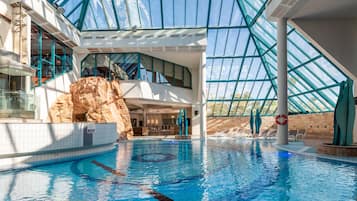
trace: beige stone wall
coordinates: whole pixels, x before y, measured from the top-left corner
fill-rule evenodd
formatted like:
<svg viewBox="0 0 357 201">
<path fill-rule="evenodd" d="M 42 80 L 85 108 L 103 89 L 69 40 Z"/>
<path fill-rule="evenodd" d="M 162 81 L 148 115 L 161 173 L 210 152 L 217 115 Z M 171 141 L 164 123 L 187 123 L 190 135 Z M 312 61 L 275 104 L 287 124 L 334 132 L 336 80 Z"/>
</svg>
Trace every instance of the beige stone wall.
<svg viewBox="0 0 357 201">
<path fill-rule="evenodd" d="M 208 135 L 213 134 L 217 132 L 222 132 L 227 133 L 232 132 L 236 132 L 240 131 L 241 132 L 250 133 L 250 130 L 249 117 L 209 117 L 207 120 L 207 131 Z M 273 117 L 262 117 L 262 121 L 261 132 L 263 132 L 269 129 L 273 129 L 276 128 Z"/>
<path fill-rule="evenodd" d="M 312 114 L 292 115 L 289 116 L 289 130 L 295 130 L 293 129 L 301 130 L 306 129 L 306 134 L 303 140 L 308 143 L 315 143 L 312 141 L 325 142 L 331 142 L 333 137 L 333 112 L 327 113 Z M 239 130 L 245 132 L 250 133 L 249 117 L 209 117 L 207 126 L 208 134 L 213 134 L 217 132 L 222 132 L 226 133 Z M 274 117 L 262 117 L 262 123 L 261 132 L 271 129 L 276 128 Z"/>
</svg>

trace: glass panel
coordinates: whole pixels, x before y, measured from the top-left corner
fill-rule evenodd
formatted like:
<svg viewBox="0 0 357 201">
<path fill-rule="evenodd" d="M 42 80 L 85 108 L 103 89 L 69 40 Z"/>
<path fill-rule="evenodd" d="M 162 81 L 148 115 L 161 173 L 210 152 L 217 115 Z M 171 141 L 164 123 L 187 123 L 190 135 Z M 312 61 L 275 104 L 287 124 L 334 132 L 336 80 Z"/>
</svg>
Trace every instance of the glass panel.
<svg viewBox="0 0 357 201">
<path fill-rule="evenodd" d="M 241 65 L 242 59 L 238 58 L 234 59 L 233 58 L 233 62 L 231 72 L 229 76 L 229 80 L 236 80 L 238 79 L 238 75 Z"/>
<path fill-rule="evenodd" d="M 229 111 L 230 102 L 225 101 L 224 103 L 223 101 L 223 105 L 221 111 L 221 115 L 223 116 L 227 116 Z"/>
<path fill-rule="evenodd" d="M 190 71 L 186 68 L 184 70 L 184 87 L 189 88 L 191 88 L 191 75 Z"/>
<path fill-rule="evenodd" d="M 174 82 L 174 64 L 167 62 L 165 62 L 165 78 L 168 82 L 169 84 L 173 84 Z"/>
<path fill-rule="evenodd" d="M 110 75 L 109 60 L 109 56 L 106 54 L 98 54 L 96 58 L 97 59 L 97 63 L 96 76 L 99 76 L 104 78 L 109 79 Z"/>
<path fill-rule="evenodd" d="M 213 114 L 213 112 L 214 102 L 208 102 L 207 105 L 207 116 L 212 116 Z"/>
<path fill-rule="evenodd" d="M 231 59 L 225 59 L 224 58 L 222 67 L 221 71 L 220 80 L 228 80 L 229 78 L 231 67 L 233 60 Z"/>
<path fill-rule="evenodd" d="M 110 61 L 112 73 L 111 78 L 117 80 L 127 80 L 130 78 L 129 77 L 126 71 L 131 72 L 131 70 L 134 70 L 136 72 L 132 74 L 136 74 L 137 69 L 130 69 L 132 68 L 125 69 L 121 67 L 124 66 L 125 60 L 125 54 L 113 54 L 110 56 L 111 60 L 112 61 Z M 131 77 L 130 77 L 131 80 L 133 78 Z M 83 69 L 83 64 L 82 67 Z"/>
<path fill-rule="evenodd" d="M 131 27 L 130 23 L 129 22 L 127 7 L 125 3 L 125 0 L 114 0 L 114 2 L 116 9 L 116 14 L 118 18 L 120 28 L 123 29 L 130 29 Z"/>
<path fill-rule="evenodd" d="M 175 85 L 178 86 L 183 86 L 183 67 L 176 65 L 175 66 Z"/>
<path fill-rule="evenodd" d="M 233 94 L 235 85 L 236 85 L 236 82 L 230 82 L 229 84 L 228 82 L 225 91 L 226 89 L 225 94 L 224 100 L 225 98 L 225 100 L 229 99 L 232 99 Z"/>
<path fill-rule="evenodd" d="M 213 100 L 216 99 L 216 93 L 218 85 L 218 83 L 209 83 L 208 86 L 209 87 L 208 94 L 208 98 L 209 100 Z"/>
<path fill-rule="evenodd" d="M 151 57 L 145 55 L 141 55 L 140 57 L 141 65 L 141 79 L 149 82 L 153 82 L 153 77 L 152 66 L 153 68 L 152 62 L 153 62 Z"/>
<path fill-rule="evenodd" d="M 141 27 L 144 28 L 157 28 L 161 27 L 161 9 L 160 0 L 137 0 L 137 5 L 139 9 L 140 18 L 141 22 Z"/>
<path fill-rule="evenodd" d="M 81 76 L 84 77 L 94 76 L 95 74 L 95 56 L 94 54 L 90 54 L 92 55 L 88 55 L 82 62 L 82 66 L 81 67 L 82 71 L 81 72 Z"/>
</svg>

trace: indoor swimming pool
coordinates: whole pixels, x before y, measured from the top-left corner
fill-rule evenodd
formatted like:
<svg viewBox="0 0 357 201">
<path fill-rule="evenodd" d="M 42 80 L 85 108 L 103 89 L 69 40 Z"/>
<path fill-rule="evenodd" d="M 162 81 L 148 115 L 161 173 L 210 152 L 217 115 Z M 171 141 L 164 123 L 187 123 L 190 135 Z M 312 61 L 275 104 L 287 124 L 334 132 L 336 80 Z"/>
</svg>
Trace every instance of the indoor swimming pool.
<svg viewBox="0 0 357 201">
<path fill-rule="evenodd" d="M 36 167 L 24 170 L 10 171 L 0 173 L 0 200 L 187 200 L 314 200 L 357 200 L 357 166 L 349 164 L 301 156 L 275 149 L 272 141 L 267 140 L 219 139 L 210 139 L 205 142 L 198 141 L 159 141 L 131 141 L 119 143 L 113 151 L 94 157 L 68 162 Z"/>
</svg>

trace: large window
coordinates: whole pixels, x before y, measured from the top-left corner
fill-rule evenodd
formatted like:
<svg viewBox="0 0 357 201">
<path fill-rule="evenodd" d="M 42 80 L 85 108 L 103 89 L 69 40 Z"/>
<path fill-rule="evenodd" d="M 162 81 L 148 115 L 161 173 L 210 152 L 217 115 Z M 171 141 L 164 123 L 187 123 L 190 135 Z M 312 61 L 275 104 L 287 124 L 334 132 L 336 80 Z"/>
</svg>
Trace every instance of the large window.
<svg viewBox="0 0 357 201">
<path fill-rule="evenodd" d="M 39 86 L 44 83 L 64 73 L 72 70 L 72 50 L 63 44 L 58 40 L 51 35 L 36 24 L 32 23 L 31 30 L 31 65 L 36 71 L 36 75 L 32 77 L 32 81 L 34 86 Z"/>
<path fill-rule="evenodd" d="M 100 76 L 110 80 L 144 80 L 149 82 L 181 87 L 187 88 L 191 88 L 191 75 L 190 70 L 186 67 L 139 53 L 118 53 L 104 54 L 90 54 L 82 61 L 81 70 L 81 77 Z"/>
</svg>

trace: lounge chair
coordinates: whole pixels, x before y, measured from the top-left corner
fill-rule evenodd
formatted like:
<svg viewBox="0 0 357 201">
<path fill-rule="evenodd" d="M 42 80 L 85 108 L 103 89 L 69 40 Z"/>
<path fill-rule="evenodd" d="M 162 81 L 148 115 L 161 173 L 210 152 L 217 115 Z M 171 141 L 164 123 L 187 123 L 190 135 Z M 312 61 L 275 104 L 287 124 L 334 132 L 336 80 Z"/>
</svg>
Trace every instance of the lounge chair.
<svg viewBox="0 0 357 201">
<path fill-rule="evenodd" d="M 296 138 L 298 131 L 299 130 L 295 129 L 293 130 L 289 130 L 288 133 L 288 138 L 293 138 L 293 141 L 297 141 L 297 138 Z"/>
<path fill-rule="evenodd" d="M 302 141 L 306 133 L 306 130 L 305 129 L 301 129 L 299 130 L 298 131 L 296 135 L 296 141 L 300 138 Z"/>
<path fill-rule="evenodd" d="M 265 133 L 264 138 L 265 139 L 271 139 L 271 137 L 275 137 L 277 133 L 277 129 L 270 129 Z"/>
</svg>

